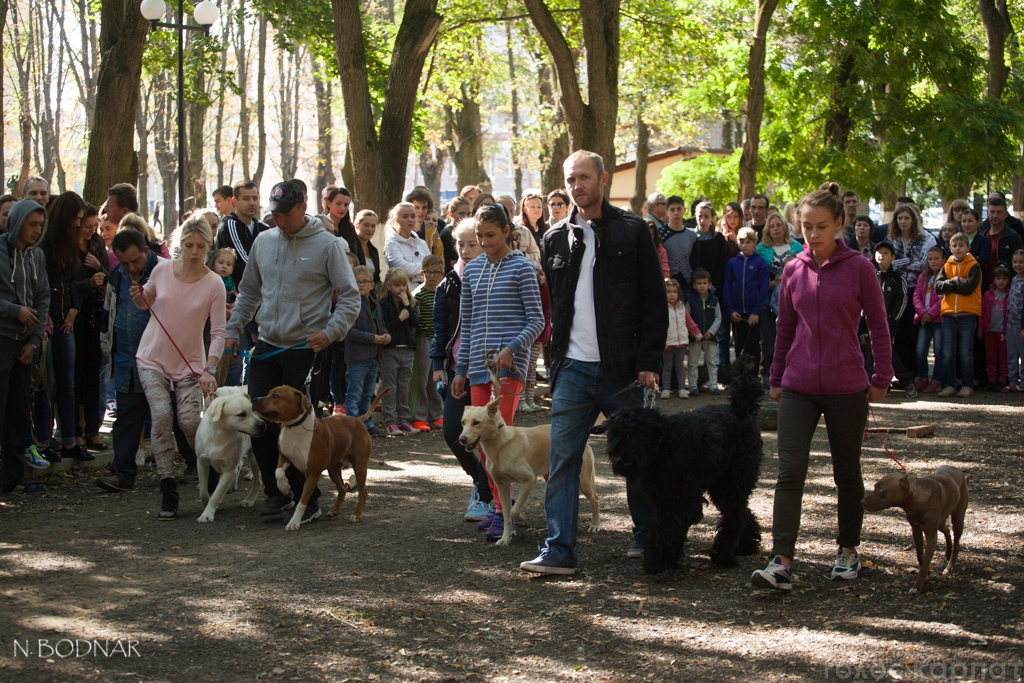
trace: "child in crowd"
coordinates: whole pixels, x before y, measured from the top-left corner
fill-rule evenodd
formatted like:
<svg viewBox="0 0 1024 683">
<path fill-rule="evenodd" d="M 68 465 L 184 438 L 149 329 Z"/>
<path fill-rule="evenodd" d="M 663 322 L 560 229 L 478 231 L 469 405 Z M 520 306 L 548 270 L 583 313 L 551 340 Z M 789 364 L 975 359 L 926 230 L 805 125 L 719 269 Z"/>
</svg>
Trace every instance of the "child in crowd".
<svg viewBox="0 0 1024 683">
<path fill-rule="evenodd" d="M 417 394 L 412 426 L 423 432 L 442 427 L 443 402 L 432 380 L 431 363 L 429 355 L 429 347 L 434 335 L 433 312 L 436 288 L 444 276 L 444 260 L 439 256 L 431 254 L 423 258 L 421 274 L 423 282 L 413 293 L 419 321 L 417 333 L 415 371 Z"/>
<path fill-rule="evenodd" d="M 748 353 L 760 360 L 760 338 L 759 319 L 769 294 L 770 274 L 768 264 L 756 252 L 757 234 L 752 228 L 743 228 L 738 232 L 739 253 L 728 261 L 725 273 L 723 299 L 725 310 L 730 317 L 737 356 L 743 353 Z"/>
<path fill-rule="evenodd" d="M 986 359 L 986 374 L 989 379 L 986 389 L 993 391 L 1001 391 L 1007 384 L 1007 369 L 1006 318 L 1010 277 L 1010 269 L 1000 262 L 993 270 L 993 286 L 983 295 L 981 322 L 978 329 L 978 339 L 983 340 Z"/>
<path fill-rule="evenodd" d="M 233 280 L 232 275 L 236 258 L 236 252 L 230 248 L 221 248 L 213 252 L 210 259 L 211 269 L 221 277 L 224 283 L 227 292 L 232 292 L 237 290 L 236 284 Z"/>
<path fill-rule="evenodd" d="M 669 314 L 669 323 L 661 375 L 661 399 L 668 399 L 671 395 L 671 378 L 674 369 L 678 385 L 678 398 L 687 400 L 689 396 L 686 390 L 686 378 L 685 361 L 689 336 L 700 337 L 700 331 L 691 318 L 682 297 L 682 291 L 678 282 L 671 278 L 665 280 Z M 697 388 L 696 383 L 692 383 L 690 387 Z"/>
<path fill-rule="evenodd" d="M 507 425 L 511 425 L 527 374 L 530 348 L 545 326 L 537 276 L 534 267 L 523 253 L 511 247 L 516 236 L 504 208 L 485 204 L 476 213 L 476 236 L 486 256 L 472 260 L 464 269 L 461 296 L 462 334 L 455 375 L 449 389 L 457 400 L 467 395 L 467 380 L 473 406 L 485 406 L 495 394 L 500 398 L 499 411 Z M 503 511 L 495 484 L 488 478 L 495 504 L 490 519 L 485 518 L 480 524 L 488 541 L 495 541 L 502 536 L 504 529 Z M 485 364 L 488 350 L 500 349 L 494 361 L 500 387 L 493 386 L 490 371 Z M 481 448 L 480 457 L 486 467 L 486 457 Z"/>
<path fill-rule="evenodd" d="M 952 236 L 961 230 L 959 226 L 953 222 L 947 222 L 942 227 L 940 231 L 940 236 L 939 245 L 945 256 L 947 259 L 951 254 L 949 246 Z"/>
<path fill-rule="evenodd" d="M 941 308 L 944 365 L 943 370 L 944 388 L 938 393 L 938 397 L 947 398 L 956 393 L 959 398 L 970 398 L 974 391 L 973 368 L 973 346 L 981 311 L 981 266 L 969 251 L 969 241 L 962 232 L 952 236 L 949 246 L 952 253 L 939 274 L 935 287 L 936 293 L 944 297 Z M 960 361 L 961 387 L 959 393 L 955 390 L 957 357 Z"/>
<path fill-rule="evenodd" d="M 434 337 L 430 349 L 434 369 L 433 380 L 446 386 L 451 383 L 462 338 L 461 321 L 461 303 L 462 275 L 468 263 L 483 253 L 476 236 L 476 219 L 466 218 L 457 224 L 451 232 L 457 250 L 458 258 L 435 292 L 434 317 Z M 472 404 L 468 395 L 456 399 L 451 391 L 446 391 L 444 398 L 444 419 L 442 427 L 444 439 L 466 473 L 473 480 L 474 484 L 464 517 L 464 521 L 481 522 L 487 515 L 493 501 L 486 470 L 474 450 L 468 450 L 459 440 L 462 428 L 461 421 L 464 408 Z"/>
<path fill-rule="evenodd" d="M 889 326 L 890 340 L 894 345 L 899 322 L 908 304 L 908 293 L 906 277 L 903 272 L 893 267 L 896 250 L 892 243 L 886 240 L 875 246 L 875 257 L 878 269 L 878 279 L 882 290 Z M 912 372 L 905 367 L 893 345 L 892 362 L 897 382 L 903 387 L 908 398 L 916 397 L 917 391 Z"/>
<path fill-rule="evenodd" d="M 381 403 L 384 424 L 383 433 L 388 436 L 419 432 L 411 423 L 411 413 L 409 403 L 410 386 L 412 382 L 417 333 L 419 325 L 418 315 L 412 303 L 412 295 L 409 289 L 409 279 L 403 268 L 395 267 L 389 270 L 383 284 L 383 291 L 380 299 L 381 319 L 391 338 L 384 346 L 381 362 L 381 376 L 380 389 L 389 388 Z"/>
<path fill-rule="evenodd" d="M 703 268 L 697 268 L 693 273 L 693 291 L 688 293 L 686 297 L 687 310 L 698 329 L 697 339 L 689 345 L 689 379 L 690 395 L 695 396 L 699 395 L 698 376 L 701 355 L 702 351 L 708 374 L 708 385 L 713 396 L 720 394 L 717 378 L 717 333 L 722 321 L 721 311 L 716 297 L 710 293 L 711 277 L 709 271 Z"/>
<path fill-rule="evenodd" d="M 1007 355 L 1007 385 L 1001 390 L 1005 392 L 1018 392 L 1022 390 L 1021 379 L 1022 360 L 1024 360 L 1024 333 L 1021 329 L 1024 315 L 1024 249 L 1014 251 L 1012 258 L 1012 266 L 1014 275 L 1009 288 L 1006 319 Z"/>
<path fill-rule="evenodd" d="M 358 265 L 353 270 L 361 300 L 360 314 L 346 336 L 344 348 L 347 381 L 345 401 L 346 414 L 359 417 L 369 409 L 374 393 L 383 347 L 391 342 L 391 336 L 383 326 L 381 306 L 373 294 L 374 287 L 373 272 L 366 266 Z M 370 417 L 365 424 L 371 436 L 379 436 L 380 432 Z"/>
<path fill-rule="evenodd" d="M 914 293 L 915 318 L 913 323 L 919 326 L 917 345 L 917 362 L 915 384 L 916 389 L 925 393 L 937 393 L 941 387 L 943 357 L 942 352 L 941 308 L 942 297 L 935 292 L 935 284 L 946 258 L 941 247 L 933 246 L 928 250 L 925 269 L 918 278 L 918 285 Z M 928 352 L 933 343 L 935 360 L 930 382 L 928 372 Z"/>
</svg>

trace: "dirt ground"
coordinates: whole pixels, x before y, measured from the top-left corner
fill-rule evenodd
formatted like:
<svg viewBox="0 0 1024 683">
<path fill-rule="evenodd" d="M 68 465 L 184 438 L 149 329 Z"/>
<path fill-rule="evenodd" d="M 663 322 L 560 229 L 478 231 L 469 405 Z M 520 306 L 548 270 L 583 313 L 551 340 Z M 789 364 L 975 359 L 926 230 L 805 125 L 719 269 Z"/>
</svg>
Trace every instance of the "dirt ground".
<svg viewBox="0 0 1024 683">
<path fill-rule="evenodd" d="M 533 578 L 517 568 L 544 542 L 542 482 L 527 507 L 530 526 L 520 528 L 511 548 L 489 546 L 474 525 L 461 521 L 471 485 L 437 433 L 376 440 L 369 478 L 370 499 L 362 523 L 345 521 L 355 499 L 346 500 L 343 518 L 322 519 L 287 534 L 282 521 L 235 507 L 245 491 L 230 494 L 213 524 L 196 524 L 202 508 L 195 488 L 184 489 L 178 522 L 157 523 L 159 496 L 151 465 L 130 494 L 103 494 L 88 476 L 60 475 L 50 479 L 44 496 L 0 496 L 0 680 L 148 682 L 343 681 L 927 680 L 1024 678 L 1024 540 L 1021 397 L 983 394 L 968 402 L 890 399 L 874 409 L 883 426 L 936 423 L 936 436 L 918 441 L 890 433 L 884 438 L 915 473 L 951 463 L 974 475 L 958 572 L 947 579 L 940 575 L 941 542 L 925 594 L 908 596 L 917 569 L 909 527 L 898 509 L 865 516 L 861 579 L 844 585 L 827 580 L 834 549 L 835 503 L 824 428 L 815 437 L 792 595 L 751 589 L 749 574 L 764 563 L 770 540 L 772 494 L 777 466 L 775 434 L 765 432 L 765 460 L 752 508 L 764 528 L 761 555 L 742 559 L 738 569 L 719 570 L 707 558 L 717 512 L 707 507 L 705 520 L 692 531 L 685 568 L 655 577 L 643 576 L 638 561 L 624 557 L 631 538 L 623 482 L 609 471 L 602 439 L 594 438 L 604 530 L 579 536 L 581 571 L 569 578 Z M 874 436 L 863 451 L 866 485 L 895 468 Z M 57 656 L 41 640 L 65 655 L 71 639 L 109 641 L 115 653 Z M 659 401 L 664 410 L 692 409 L 714 399 Z M 523 425 L 547 421 L 548 412 L 522 417 Z M 333 485 L 321 483 L 325 507 L 334 499 Z M 590 504 L 581 499 L 581 523 L 589 523 Z"/>
</svg>

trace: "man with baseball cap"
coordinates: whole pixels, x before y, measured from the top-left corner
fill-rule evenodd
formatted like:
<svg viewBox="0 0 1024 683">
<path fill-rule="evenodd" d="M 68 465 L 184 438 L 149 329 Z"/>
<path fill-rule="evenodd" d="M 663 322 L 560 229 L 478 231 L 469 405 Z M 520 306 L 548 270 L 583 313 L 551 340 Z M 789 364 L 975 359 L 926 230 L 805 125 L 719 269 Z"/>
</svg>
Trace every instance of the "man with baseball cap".
<svg viewBox="0 0 1024 683">
<path fill-rule="evenodd" d="M 260 335 L 249 367 L 248 390 L 252 397 L 264 396 L 274 387 L 285 384 L 302 391 L 315 358 L 333 342 L 344 338 L 360 311 L 360 296 L 342 242 L 329 233 L 318 218 L 307 216 L 304 186 L 300 181 L 290 180 L 274 185 L 268 207 L 276 227 L 260 233 L 251 247 L 249 261 L 227 329 L 226 350 L 237 351 L 239 335 L 255 313 Z M 252 438 L 253 450 L 259 465 L 268 499 L 260 511 L 261 516 L 277 515 L 295 506 L 291 494 L 283 496 L 277 488 L 274 472 L 277 464 L 279 427 L 271 423 L 263 436 Z M 292 491 L 301 492 L 305 484 L 303 474 L 290 465 L 286 473 Z M 317 488 L 302 519 L 303 523 L 320 516 Z M 332 314 L 332 295 L 337 292 L 337 301 Z"/>
</svg>

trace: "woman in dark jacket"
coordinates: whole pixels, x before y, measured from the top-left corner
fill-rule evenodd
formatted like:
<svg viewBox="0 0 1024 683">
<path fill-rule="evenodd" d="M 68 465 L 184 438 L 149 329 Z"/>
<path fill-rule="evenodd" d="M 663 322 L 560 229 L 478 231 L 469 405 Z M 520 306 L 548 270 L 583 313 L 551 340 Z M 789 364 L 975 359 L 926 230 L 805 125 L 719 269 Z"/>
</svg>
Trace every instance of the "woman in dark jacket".
<svg viewBox="0 0 1024 683">
<path fill-rule="evenodd" d="M 53 430 L 53 417 L 50 400 L 51 396 L 61 429 L 61 457 L 68 457 L 78 460 L 93 460 L 93 456 L 77 445 L 75 435 L 77 420 L 77 405 L 75 389 L 75 322 L 82 306 L 75 278 L 79 260 L 79 232 L 86 205 L 80 196 L 73 192 L 65 192 L 57 197 L 51 204 L 47 229 L 42 246 L 46 261 L 50 290 L 49 316 L 52 322 L 52 336 L 49 341 L 47 357 L 47 374 L 49 393 L 42 391 L 36 392 L 33 416 L 35 440 L 47 449 Z"/>
<path fill-rule="evenodd" d="M 100 336 L 103 295 L 108 269 L 107 252 L 103 238 L 97 232 L 99 220 L 97 208 L 86 203 L 80 227 L 78 245 L 78 260 L 75 270 L 75 283 L 81 306 L 74 325 L 76 354 L 75 363 L 75 387 L 79 416 L 76 426 L 76 435 L 79 445 L 90 450 L 101 450 L 105 447 L 98 436 L 102 419 L 99 375 L 102 363 L 102 353 L 100 349 Z"/>
<path fill-rule="evenodd" d="M 380 258 L 378 250 L 371 241 L 377 229 L 378 223 L 378 217 L 372 210 L 361 210 L 355 217 L 355 233 L 357 238 L 351 246 L 351 250 L 356 257 L 360 265 L 368 266 L 372 271 L 372 275 L 375 288 L 375 294 L 379 293 L 379 286 L 381 282 Z"/>
</svg>

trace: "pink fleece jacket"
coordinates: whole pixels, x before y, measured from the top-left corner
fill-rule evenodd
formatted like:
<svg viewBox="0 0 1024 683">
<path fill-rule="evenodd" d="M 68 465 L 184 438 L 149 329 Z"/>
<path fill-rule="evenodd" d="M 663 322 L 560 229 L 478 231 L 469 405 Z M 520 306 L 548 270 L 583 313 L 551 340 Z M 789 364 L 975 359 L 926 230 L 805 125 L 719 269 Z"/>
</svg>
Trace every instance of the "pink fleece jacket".
<svg viewBox="0 0 1024 683">
<path fill-rule="evenodd" d="M 869 381 L 874 387 L 887 388 L 892 380 L 891 345 L 884 301 L 873 264 L 841 241 L 837 240 L 836 252 L 819 268 L 810 250 L 799 254 L 785 266 L 780 284 L 779 307 L 775 353 L 770 376 L 771 386 L 811 395 L 850 394 L 865 391 L 869 385 L 858 337 L 858 329 L 862 311 L 867 322 L 874 359 L 874 375 Z"/>
<path fill-rule="evenodd" d="M 927 311 L 931 313 L 929 322 L 934 325 L 941 324 L 941 305 L 943 297 L 935 292 L 935 287 L 936 277 L 927 275 L 923 272 L 918 279 L 918 285 L 915 289 L 914 296 L 914 304 L 915 310 L 914 325 L 920 324 L 922 315 Z M 927 307 L 925 303 L 926 294 L 931 294 Z M 927 286 L 922 285 L 926 282 Z"/>
</svg>

